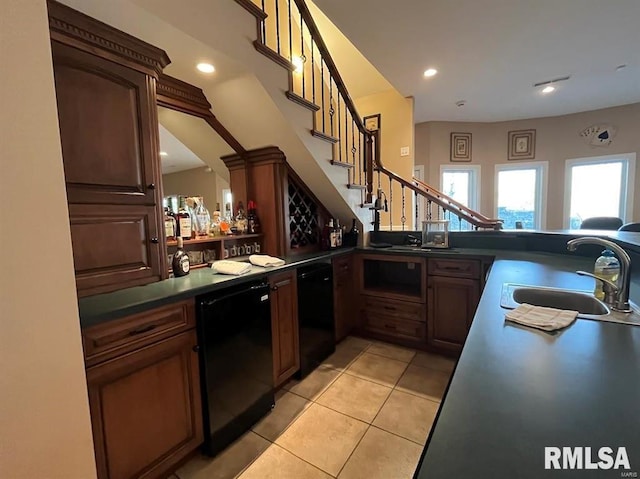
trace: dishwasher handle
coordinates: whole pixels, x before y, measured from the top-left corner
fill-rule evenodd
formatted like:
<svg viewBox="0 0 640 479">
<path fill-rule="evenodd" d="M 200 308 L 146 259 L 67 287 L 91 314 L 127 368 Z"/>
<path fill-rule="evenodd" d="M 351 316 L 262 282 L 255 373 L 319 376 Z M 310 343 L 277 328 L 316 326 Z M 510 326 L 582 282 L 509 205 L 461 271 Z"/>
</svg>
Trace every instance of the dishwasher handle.
<svg viewBox="0 0 640 479">
<path fill-rule="evenodd" d="M 265 290 L 265 294 L 268 295 L 269 290 L 269 286 L 267 283 L 263 283 L 263 284 L 251 286 L 251 287 L 222 296 L 214 299 L 208 300 L 201 300 L 200 305 L 208 307 L 215 305 L 217 303 L 242 295 L 249 293 L 255 292 L 261 290 Z"/>
</svg>

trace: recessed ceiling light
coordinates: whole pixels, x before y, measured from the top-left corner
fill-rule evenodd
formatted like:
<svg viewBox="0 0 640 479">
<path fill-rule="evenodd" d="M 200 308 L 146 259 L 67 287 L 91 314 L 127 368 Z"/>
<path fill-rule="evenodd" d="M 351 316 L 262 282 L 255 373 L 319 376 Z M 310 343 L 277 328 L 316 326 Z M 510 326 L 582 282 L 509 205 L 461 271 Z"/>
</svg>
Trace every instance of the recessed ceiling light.
<svg viewBox="0 0 640 479">
<path fill-rule="evenodd" d="M 455 103 L 457 107 L 462 107 L 466 105 L 466 100 L 460 100 Z"/>
<path fill-rule="evenodd" d="M 215 71 L 215 67 L 211 64 L 207 63 L 201 63 L 197 64 L 197 69 L 202 72 L 205 73 L 212 73 Z"/>
<path fill-rule="evenodd" d="M 627 67 L 627 65 L 626 64 L 622 64 L 618 66 L 614 69 L 617 71 L 620 71 Z"/>
<path fill-rule="evenodd" d="M 160 156 L 168 156 L 168 153 L 164 151 L 160 151 Z"/>
<path fill-rule="evenodd" d="M 550 86 L 546 86 L 543 90 L 542 88 L 542 93 L 547 94 L 553 92 L 555 89 L 555 87 L 548 85 Z"/>
<path fill-rule="evenodd" d="M 424 75 L 426 77 L 432 77 L 438 73 L 438 71 L 437 70 L 433 68 L 428 68 L 430 69 L 425 70 Z"/>
</svg>

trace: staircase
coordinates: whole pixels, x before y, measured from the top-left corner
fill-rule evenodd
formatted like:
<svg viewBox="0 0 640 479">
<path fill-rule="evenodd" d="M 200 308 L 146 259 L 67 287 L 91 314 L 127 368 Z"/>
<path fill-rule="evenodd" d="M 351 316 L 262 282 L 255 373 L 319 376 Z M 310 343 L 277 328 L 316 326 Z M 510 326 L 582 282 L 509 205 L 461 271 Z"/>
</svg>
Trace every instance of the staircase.
<svg viewBox="0 0 640 479">
<path fill-rule="evenodd" d="M 354 103 L 311 14 L 304 0 L 234 0 L 256 18 L 256 38 L 253 42 L 255 49 L 288 71 L 288 89 L 285 93 L 288 99 L 308 110 L 313 117 L 313 126 L 309 135 L 332 144 L 332 157 L 328 159 L 333 166 L 346 170 L 346 187 L 361 192 L 360 207 L 374 210 L 379 222 L 374 226 L 379 228 L 381 215 L 388 215 L 384 223 L 391 230 L 419 229 L 420 221 L 419 214 L 421 202 L 425 220 L 449 220 L 453 230 L 501 229 L 501 221 L 489 218 L 468 208 L 447 195 L 414 178 L 409 181 L 384 167 L 381 157 L 378 132 L 367 130 L 355 107 Z M 393 225 L 393 218 L 399 218 L 400 225 Z M 401 195 L 394 200 L 394 192 Z"/>
</svg>

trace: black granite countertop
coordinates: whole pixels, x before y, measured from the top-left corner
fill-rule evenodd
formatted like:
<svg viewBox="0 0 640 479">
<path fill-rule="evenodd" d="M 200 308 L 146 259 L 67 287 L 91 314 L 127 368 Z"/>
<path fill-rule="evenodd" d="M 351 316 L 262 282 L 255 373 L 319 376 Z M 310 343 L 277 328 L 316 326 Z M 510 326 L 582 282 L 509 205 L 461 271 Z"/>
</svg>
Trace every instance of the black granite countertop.
<svg viewBox="0 0 640 479">
<path fill-rule="evenodd" d="M 186 277 L 172 278 L 142 286 L 129 288 L 113 292 L 86 297 L 79 300 L 79 310 L 81 327 L 86 328 L 104 322 L 140 312 L 174 302 L 257 279 L 263 278 L 272 273 L 285 271 L 318 261 L 327 260 L 340 255 L 350 253 L 354 248 L 342 248 L 342 249 L 293 257 L 285 259 L 285 265 L 278 267 L 265 268 L 253 266 L 250 273 L 240 276 L 218 274 L 209 268 L 194 269 Z"/>
<path fill-rule="evenodd" d="M 591 447 L 596 453 L 600 447 L 626 447 L 632 471 L 640 473 L 640 327 L 580 319 L 563 331 L 551 334 L 505 322 L 500 300 L 502 284 L 506 282 L 589 290 L 593 287 L 593 280 L 575 275 L 574 270 L 592 268 L 592 259 L 560 255 L 502 251 L 497 254 L 472 325 L 415 475 L 416 479 L 486 478 L 620 478 L 621 470 L 545 470 L 544 447 Z"/>
</svg>

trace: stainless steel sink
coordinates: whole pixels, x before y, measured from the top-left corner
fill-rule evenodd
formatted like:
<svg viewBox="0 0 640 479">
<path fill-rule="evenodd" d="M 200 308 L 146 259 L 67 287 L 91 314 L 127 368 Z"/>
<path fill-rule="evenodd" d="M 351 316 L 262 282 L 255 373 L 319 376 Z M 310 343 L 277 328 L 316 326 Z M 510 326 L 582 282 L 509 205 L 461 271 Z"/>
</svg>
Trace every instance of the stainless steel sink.
<svg viewBox="0 0 640 479">
<path fill-rule="evenodd" d="M 633 313 L 622 313 L 612 310 L 606 305 L 594 297 L 591 292 L 525 285 L 509 283 L 505 283 L 502 288 L 501 301 L 501 306 L 508 309 L 514 309 L 520 304 L 525 303 L 533 305 L 561 309 L 578 311 L 578 318 L 598 320 L 636 325 L 640 325 L 640 310 L 636 305 L 632 304 Z"/>
</svg>

